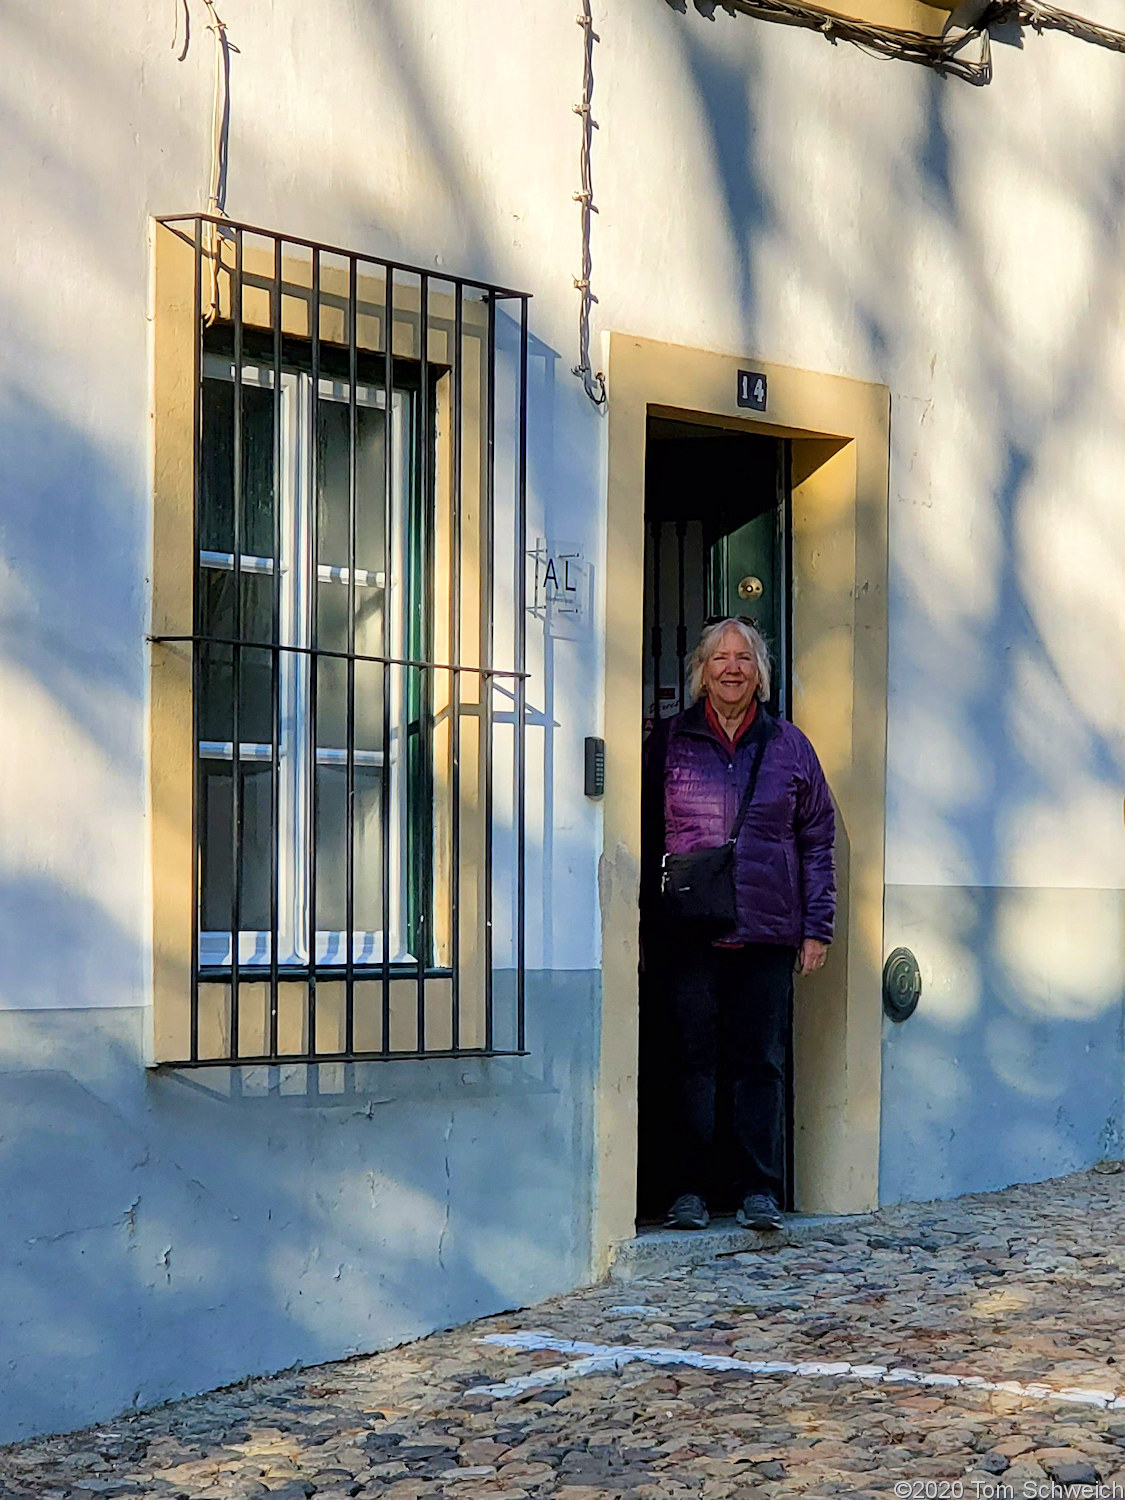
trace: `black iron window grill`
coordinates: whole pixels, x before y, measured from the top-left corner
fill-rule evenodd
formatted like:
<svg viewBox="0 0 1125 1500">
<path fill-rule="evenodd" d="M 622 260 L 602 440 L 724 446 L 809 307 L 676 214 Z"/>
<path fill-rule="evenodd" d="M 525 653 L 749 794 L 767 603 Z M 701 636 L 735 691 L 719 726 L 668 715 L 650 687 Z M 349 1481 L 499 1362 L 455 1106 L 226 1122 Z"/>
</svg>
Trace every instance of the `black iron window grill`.
<svg viewBox="0 0 1125 1500">
<path fill-rule="evenodd" d="M 159 220 L 192 257 L 192 616 L 189 628 L 152 635 L 156 650 L 190 652 L 192 919 L 184 1055 L 158 1058 L 175 1065 L 338 1061 L 524 1053 L 525 673 L 524 665 L 528 296 L 205 215 Z"/>
</svg>

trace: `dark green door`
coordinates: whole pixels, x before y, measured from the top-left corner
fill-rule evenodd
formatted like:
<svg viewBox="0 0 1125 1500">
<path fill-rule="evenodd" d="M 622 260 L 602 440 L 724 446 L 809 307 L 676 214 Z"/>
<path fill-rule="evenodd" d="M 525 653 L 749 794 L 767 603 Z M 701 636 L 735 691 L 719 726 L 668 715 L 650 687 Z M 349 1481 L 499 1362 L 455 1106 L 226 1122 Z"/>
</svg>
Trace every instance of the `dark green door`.
<svg viewBox="0 0 1125 1500">
<path fill-rule="evenodd" d="M 773 665 L 770 704 L 774 712 L 788 713 L 789 645 L 789 566 L 788 443 L 776 442 L 776 489 L 773 498 L 759 490 L 754 503 L 765 508 L 731 529 L 723 529 L 711 544 L 709 562 L 709 615 L 743 616 L 753 620 L 768 642 Z M 735 517 L 729 514 L 724 520 L 724 528 Z"/>
</svg>

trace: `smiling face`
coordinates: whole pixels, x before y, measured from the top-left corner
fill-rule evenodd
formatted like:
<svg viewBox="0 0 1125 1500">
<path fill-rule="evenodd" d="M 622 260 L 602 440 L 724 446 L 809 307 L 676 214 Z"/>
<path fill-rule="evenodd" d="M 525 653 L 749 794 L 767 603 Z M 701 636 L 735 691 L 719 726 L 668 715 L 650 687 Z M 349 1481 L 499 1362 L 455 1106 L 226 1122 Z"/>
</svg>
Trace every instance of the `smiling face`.
<svg viewBox="0 0 1125 1500">
<path fill-rule="evenodd" d="M 760 681 L 755 654 L 739 630 L 732 626 L 725 629 L 708 657 L 704 661 L 702 671 L 702 687 L 717 712 L 731 718 L 737 713 L 746 713 Z"/>
</svg>

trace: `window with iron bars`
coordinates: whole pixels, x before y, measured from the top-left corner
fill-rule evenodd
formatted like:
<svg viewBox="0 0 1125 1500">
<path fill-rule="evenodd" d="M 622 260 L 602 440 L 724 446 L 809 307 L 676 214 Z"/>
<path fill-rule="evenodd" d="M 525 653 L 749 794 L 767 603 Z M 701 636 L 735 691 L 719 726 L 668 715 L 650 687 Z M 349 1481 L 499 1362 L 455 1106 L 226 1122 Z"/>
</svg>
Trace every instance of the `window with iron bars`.
<svg viewBox="0 0 1125 1500">
<path fill-rule="evenodd" d="M 156 489 L 152 703 L 156 1062 L 183 1066 L 523 1052 L 524 1048 L 524 662 L 527 381 L 527 296 L 205 216 L 160 221 L 156 229 Z"/>
</svg>

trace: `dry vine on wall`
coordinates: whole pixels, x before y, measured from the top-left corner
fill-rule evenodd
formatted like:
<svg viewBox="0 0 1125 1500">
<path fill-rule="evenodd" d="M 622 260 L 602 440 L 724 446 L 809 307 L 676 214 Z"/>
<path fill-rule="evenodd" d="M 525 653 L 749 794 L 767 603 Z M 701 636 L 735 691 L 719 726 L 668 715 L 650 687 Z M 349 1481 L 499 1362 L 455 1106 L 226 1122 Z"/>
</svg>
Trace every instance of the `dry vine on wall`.
<svg viewBox="0 0 1125 1500">
<path fill-rule="evenodd" d="M 230 55 L 238 50 L 230 40 L 226 25 L 217 12 L 215 0 L 201 0 L 208 16 L 207 27 L 214 37 L 214 74 L 207 214 L 214 217 L 205 226 L 207 256 L 210 262 L 210 286 L 208 306 L 204 311 L 204 319 L 209 325 L 217 319 L 219 308 L 220 226 L 213 220 L 226 218 L 226 209 L 230 116 Z M 177 4 L 177 26 L 172 45 L 174 51 L 179 44 L 179 25 L 181 13 L 183 20 L 183 40 L 178 52 L 177 61 L 186 61 L 191 45 L 191 13 L 189 0 Z"/>
<path fill-rule="evenodd" d="M 579 332 L 579 363 L 572 372 L 582 379 L 587 394 L 597 406 L 605 405 L 607 396 L 604 374 L 593 371 L 590 359 L 590 327 L 592 306 L 597 302 L 591 287 L 592 267 L 591 236 L 592 215 L 597 211 L 593 201 L 592 171 L 591 162 L 593 132 L 597 127 L 592 115 L 593 77 L 593 49 L 599 39 L 594 32 L 590 0 L 582 0 L 583 9 L 576 19 L 584 34 L 584 63 L 582 100 L 573 107 L 581 119 L 580 188 L 573 196 L 580 206 L 581 222 L 581 271 L 574 284 L 580 295 Z"/>
</svg>

